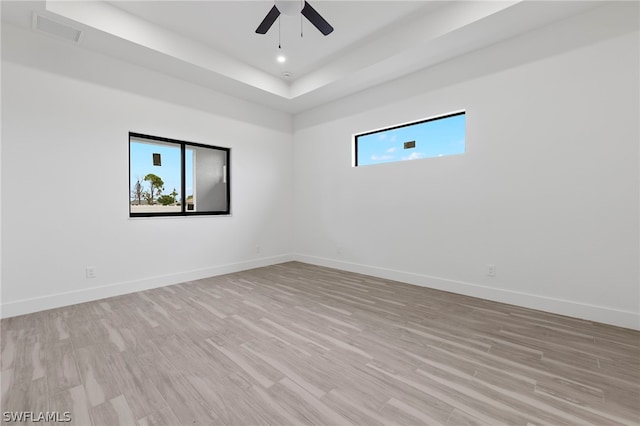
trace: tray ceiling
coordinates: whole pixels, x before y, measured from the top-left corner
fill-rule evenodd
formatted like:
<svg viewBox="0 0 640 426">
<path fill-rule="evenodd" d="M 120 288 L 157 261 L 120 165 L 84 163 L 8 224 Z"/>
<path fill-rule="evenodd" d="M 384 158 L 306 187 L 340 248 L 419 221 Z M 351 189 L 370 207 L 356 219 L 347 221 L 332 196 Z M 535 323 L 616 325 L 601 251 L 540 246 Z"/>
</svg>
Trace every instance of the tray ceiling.
<svg viewBox="0 0 640 426">
<path fill-rule="evenodd" d="M 255 29 L 273 5 L 272 1 L 71 1 L 2 2 L 2 21 L 31 28 L 34 14 L 83 31 L 81 47 L 117 57 L 203 86 L 291 113 L 297 113 L 487 46 L 595 7 L 602 3 L 590 1 L 336 1 L 310 0 L 311 4 L 336 30 L 325 37 L 307 21 L 297 16 L 284 16 L 264 35 L 255 34 Z M 287 59 L 285 63 L 277 63 L 276 56 L 283 52 Z"/>
</svg>

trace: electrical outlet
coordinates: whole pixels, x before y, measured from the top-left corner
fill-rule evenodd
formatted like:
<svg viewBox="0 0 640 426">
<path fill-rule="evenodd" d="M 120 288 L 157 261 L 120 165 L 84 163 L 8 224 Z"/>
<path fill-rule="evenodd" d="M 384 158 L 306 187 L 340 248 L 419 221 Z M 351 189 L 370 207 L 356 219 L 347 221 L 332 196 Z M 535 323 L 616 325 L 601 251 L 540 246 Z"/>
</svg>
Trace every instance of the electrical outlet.
<svg viewBox="0 0 640 426">
<path fill-rule="evenodd" d="M 86 278 L 95 278 L 96 276 L 96 270 L 95 266 L 87 266 L 86 269 Z"/>
<path fill-rule="evenodd" d="M 487 264 L 486 267 L 486 275 L 490 277 L 495 277 L 496 273 L 495 266 L 494 264 Z"/>
</svg>

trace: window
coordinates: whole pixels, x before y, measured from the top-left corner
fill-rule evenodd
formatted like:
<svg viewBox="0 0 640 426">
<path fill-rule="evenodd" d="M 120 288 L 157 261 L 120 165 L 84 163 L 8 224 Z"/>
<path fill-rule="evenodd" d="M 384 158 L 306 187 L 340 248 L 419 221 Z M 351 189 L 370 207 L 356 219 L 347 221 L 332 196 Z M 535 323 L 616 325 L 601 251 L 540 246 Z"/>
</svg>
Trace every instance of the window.
<svg viewBox="0 0 640 426">
<path fill-rule="evenodd" d="M 134 133 L 129 133 L 129 194 L 130 217 L 202 215 L 230 214 L 229 165 L 230 149 Z"/>
<path fill-rule="evenodd" d="M 354 140 L 354 166 L 361 166 L 401 161 L 461 154 L 465 153 L 465 129 L 466 125 L 465 112 L 457 112 L 450 114 L 355 135 Z"/>
</svg>

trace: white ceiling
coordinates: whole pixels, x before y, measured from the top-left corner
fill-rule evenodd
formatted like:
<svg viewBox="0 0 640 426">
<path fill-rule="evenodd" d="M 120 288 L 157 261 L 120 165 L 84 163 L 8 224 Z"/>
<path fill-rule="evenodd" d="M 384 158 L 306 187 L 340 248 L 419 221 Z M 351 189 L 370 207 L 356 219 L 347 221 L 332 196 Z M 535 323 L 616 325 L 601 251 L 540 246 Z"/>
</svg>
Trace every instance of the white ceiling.
<svg viewBox="0 0 640 426">
<path fill-rule="evenodd" d="M 296 16 L 281 15 L 281 34 L 280 38 L 282 49 L 278 48 L 278 22 L 264 35 L 256 34 L 255 29 L 273 5 L 273 1 L 206 2 L 202 1 L 161 1 L 152 3 L 147 1 L 110 1 L 109 3 L 133 15 L 193 40 L 197 41 L 238 60 L 280 78 L 283 71 L 291 72 L 293 78 L 304 75 L 328 62 L 332 56 L 349 48 L 359 41 L 370 37 L 392 23 L 424 9 L 432 9 L 437 3 L 394 1 L 358 2 L 351 1 L 337 2 L 311 0 L 311 4 L 336 28 L 333 34 L 325 37 L 300 14 Z M 280 50 L 290 59 L 284 64 L 279 64 L 275 59 Z M 299 36 L 302 22 L 303 37 Z"/>
<path fill-rule="evenodd" d="M 284 64 L 277 63 L 279 26 L 277 21 L 266 35 L 255 34 L 255 29 L 273 5 L 273 1 L 68 1 L 2 2 L 2 21 L 31 28 L 33 12 L 83 31 L 81 47 L 110 55 L 216 90 L 291 113 L 300 112 L 517 35 L 598 6 L 602 2 L 588 1 L 343 1 L 311 0 L 311 4 L 335 28 L 334 32 L 325 37 L 304 18 L 283 16 L 280 23 L 280 41 L 287 60 Z M 286 70 L 292 77 L 282 77 Z M 300 37 L 301 23 L 304 36 Z"/>
</svg>

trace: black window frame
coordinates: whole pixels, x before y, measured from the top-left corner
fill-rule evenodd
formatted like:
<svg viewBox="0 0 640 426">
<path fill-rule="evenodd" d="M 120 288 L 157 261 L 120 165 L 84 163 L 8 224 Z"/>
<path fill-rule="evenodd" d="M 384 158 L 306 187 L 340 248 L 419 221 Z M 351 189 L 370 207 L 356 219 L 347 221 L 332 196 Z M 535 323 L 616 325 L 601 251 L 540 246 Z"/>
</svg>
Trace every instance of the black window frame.
<svg viewBox="0 0 640 426">
<path fill-rule="evenodd" d="M 208 216 L 231 215 L 231 148 L 211 145 L 144 134 L 135 132 L 129 132 L 128 142 L 129 162 L 129 218 L 145 217 Z M 131 199 L 131 190 L 133 182 L 131 180 L 131 137 L 166 143 L 174 144 L 180 147 L 181 175 L 181 187 L 180 212 L 132 212 L 131 209 L 132 204 Z M 185 152 L 187 146 L 223 151 L 226 153 L 226 165 L 224 178 L 227 186 L 226 197 L 226 210 L 214 211 L 191 211 L 187 209 L 186 196 L 186 157 Z"/>
<path fill-rule="evenodd" d="M 380 129 L 361 133 L 354 135 L 354 152 L 353 167 L 359 167 L 358 162 L 358 141 L 359 137 L 367 136 L 392 130 L 411 126 L 423 124 L 428 122 L 440 120 L 462 115 L 466 115 L 466 110 L 461 110 L 463 111 L 459 111 L 446 114 L 403 124 L 395 125 Z"/>
</svg>

